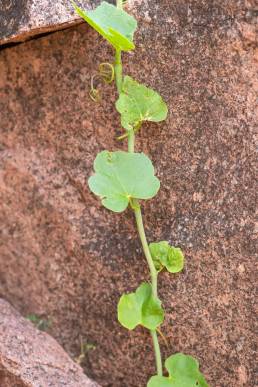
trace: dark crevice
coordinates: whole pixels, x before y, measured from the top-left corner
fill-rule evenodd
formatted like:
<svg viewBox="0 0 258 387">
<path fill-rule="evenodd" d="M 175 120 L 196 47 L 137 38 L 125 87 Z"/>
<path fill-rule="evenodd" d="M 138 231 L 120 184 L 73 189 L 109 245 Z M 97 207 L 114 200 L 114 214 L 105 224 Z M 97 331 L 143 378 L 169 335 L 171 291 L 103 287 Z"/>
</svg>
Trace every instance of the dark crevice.
<svg viewBox="0 0 258 387">
<path fill-rule="evenodd" d="M 5 49 L 14 47 L 32 40 L 38 39 L 44 37 L 51 35 L 60 31 L 66 30 L 82 23 L 84 22 L 79 20 L 78 21 L 65 27 L 61 27 L 53 30 L 40 33 L 35 33 L 34 35 L 28 36 L 25 40 L 12 42 L 8 42 L 1 45 L 0 46 L 0 51 L 4 50 Z"/>
</svg>

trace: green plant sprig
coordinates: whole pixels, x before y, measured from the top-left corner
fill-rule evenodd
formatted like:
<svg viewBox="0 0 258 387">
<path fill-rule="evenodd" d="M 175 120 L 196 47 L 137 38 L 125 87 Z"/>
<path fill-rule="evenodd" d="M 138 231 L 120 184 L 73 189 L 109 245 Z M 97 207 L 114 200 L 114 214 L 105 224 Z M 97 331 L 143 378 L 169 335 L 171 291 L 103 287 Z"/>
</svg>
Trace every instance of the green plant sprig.
<svg viewBox="0 0 258 387">
<path fill-rule="evenodd" d="M 209 387 L 204 377 L 199 370 L 199 364 L 193 357 L 180 353 L 170 356 L 164 364 L 170 376 L 163 376 L 162 358 L 157 333 L 164 320 L 164 312 L 158 294 L 158 274 L 164 269 L 171 273 L 176 273 L 182 271 L 184 264 L 184 256 L 180 248 L 172 246 L 166 241 L 156 242 L 148 244 L 144 228 L 140 200 L 150 199 L 156 195 L 160 187 L 160 182 L 156 176 L 151 160 L 144 153 L 135 153 L 135 136 L 145 121 L 158 122 L 165 120 L 167 116 L 167 105 L 157 92 L 139 83 L 129 76 L 123 76 L 122 57 L 122 51 L 129 51 L 134 49 L 133 35 L 137 27 L 137 20 L 123 10 L 123 0 L 117 0 L 116 7 L 104 1 L 93 11 L 86 12 L 73 3 L 74 7 L 78 14 L 112 45 L 115 51 L 114 62 L 114 69 L 115 81 L 119 97 L 116 103 L 116 108 L 121 116 L 121 125 L 126 132 L 118 139 L 128 139 L 127 151 L 103 151 L 98 154 L 94 162 L 95 174 L 88 179 L 89 186 L 92 192 L 99 196 L 104 207 L 115 212 L 121 212 L 130 207 L 134 213 L 138 232 L 150 273 L 151 283 L 143 283 L 132 293 L 122 295 L 118 304 L 118 319 L 122 326 L 130 330 L 140 325 L 148 329 L 152 337 L 156 363 L 157 374 L 150 379 L 146 387 Z M 108 78 L 107 74 L 112 73 L 112 65 L 105 67 L 104 76 Z"/>
</svg>

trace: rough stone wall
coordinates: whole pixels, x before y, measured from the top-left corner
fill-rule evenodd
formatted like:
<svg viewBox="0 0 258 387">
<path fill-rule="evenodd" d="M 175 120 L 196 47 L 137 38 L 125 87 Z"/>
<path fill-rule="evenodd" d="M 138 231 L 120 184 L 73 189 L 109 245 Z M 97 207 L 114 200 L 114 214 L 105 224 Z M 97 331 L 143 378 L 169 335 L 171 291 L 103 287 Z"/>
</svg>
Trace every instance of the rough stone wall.
<svg viewBox="0 0 258 387">
<path fill-rule="evenodd" d="M 148 241 L 167 240 L 185 250 L 187 263 L 183 274 L 173 276 L 165 274 L 160 276 L 160 292 L 167 314 L 163 330 L 168 342 L 168 348 L 162 344 L 163 354 L 181 351 L 197 356 L 212 387 L 255 387 L 254 286 L 254 239 L 253 216 L 255 209 L 254 162 L 254 142 L 257 53 L 254 28 L 255 10 L 252 1 L 173 0 L 136 1 L 133 10 L 139 21 L 140 29 L 136 36 L 137 50 L 124 56 L 126 72 L 158 90 L 171 108 L 166 124 L 146 124 L 137 138 L 137 149 L 146 152 L 154 162 L 162 188 L 155 199 L 143 205 Z M 87 182 L 95 156 L 99 150 L 125 148 L 115 139 L 119 133 L 119 117 L 114 109 L 115 91 L 114 87 L 104 87 L 100 104 L 94 104 L 88 96 L 90 79 L 100 62 L 111 60 L 113 51 L 86 24 L 0 51 L 0 123 L 1 127 L 0 170 L 1 231 L 0 252 L 0 293 L 17 307 L 23 314 L 34 313 L 48 317 L 52 322 L 51 333 L 73 356 L 78 355 L 80 338 L 97 347 L 86 354 L 85 367 L 87 374 L 105 386 L 120 387 L 143 387 L 154 370 L 152 346 L 148 333 L 142 329 L 129 333 L 117 324 L 116 306 L 121 293 L 134 289 L 148 274 L 130 211 L 118 216 L 101 207 L 98 200 L 88 191 Z"/>
</svg>

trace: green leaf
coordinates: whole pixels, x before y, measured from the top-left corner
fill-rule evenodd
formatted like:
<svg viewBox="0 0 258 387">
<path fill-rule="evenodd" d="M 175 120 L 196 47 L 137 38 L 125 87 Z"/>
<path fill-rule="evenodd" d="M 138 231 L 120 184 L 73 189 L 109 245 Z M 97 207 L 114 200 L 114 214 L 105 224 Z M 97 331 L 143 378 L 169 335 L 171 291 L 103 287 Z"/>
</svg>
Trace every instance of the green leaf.
<svg viewBox="0 0 258 387">
<path fill-rule="evenodd" d="M 180 248 L 174 247 L 169 245 L 168 241 L 160 241 L 162 242 L 150 243 L 149 247 L 155 267 L 160 272 L 164 266 L 171 273 L 176 273 L 182 271 L 184 264 L 184 256 Z"/>
<path fill-rule="evenodd" d="M 163 241 L 155 243 L 150 243 L 149 246 L 150 252 L 155 266 L 158 271 L 159 271 L 166 265 L 168 258 L 168 252 L 170 247 L 168 242 L 166 241 Z"/>
<path fill-rule="evenodd" d="M 161 376 L 156 376 L 158 375 L 151 377 L 147 385 L 147 387 L 169 387 L 173 386 L 168 378 Z"/>
<path fill-rule="evenodd" d="M 112 152 L 102 151 L 97 156 L 94 162 L 95 175 L 90 177 L 88 183 L 92 192 L 101 197 L 103 206 L 115 212 L 121 212 L 125 210 L 129 203 L 130 199 L 134 198 L 139 199 L 149 199 L 155 196 L 159 189 L 160 185 L 159 180 L 155 177 L 153 165 L 148 157 L 142 153 L 129 153 L 121 151 Z"/>
<path fill-rule="evenodd" d="M 165 361 L 165 366 L 169 373 L 169 377 L 154 376 L 148 381 L 147 387 L 205 387 L 209 387 L 203 375 L 199 370 L 199 365 L 198 361 L 191 356 L 182 354 L 183 353 L 178 353 L 171 356 Z"/>
<path fill-rule="evenodd" d="M 180 248 L 171 246 L 168 253 L 168 261 L 166 267 L 168 271 L 172 273 L 176 273 L 182 271 L 184 266 L 184 256 L 182 251 Z"/>
<path fill-rule="evenodd" d="M 166 104 L 158 93 L 151 89 L 139 83 L 128 76 L 125 76 L 123 81 L 122 90 L 116 104 L 116 108 L 121 115 L 121 125 L 127 130 L 138 128 L 143 121 L 148 121 L 159 122 L 166 119 L 168 110 Z"/>
<path fill-rule="evenodd" d="M 78 14 L 101 35 L 107 40 L 109 41 L 114 48 L 120 50 L 127 51 L 131 50 L 135 48 L 133 41 L 133 34 L 137 27 L 137 22 L 135 18 L 128 14 L 123 10 L 119 9 L 113 5 L 103 1 L 94 11 L 86 12 L 79 7 L 73 2 L 73 6 Z"/>
<path fill-rule="evenodd" d="M 152 289 L 150 284 L 144 283 L 137 288 L 136 293 L 131 293 L 126 295 L 122 295 L 118 304 L 118 319 L 122 326 L 130 330 L 134 329 L 137 325 L 141 325 L 151 330 L 155 330 L 164 320 L 164 312 L 161 306 L 161 303 L 159 299 L 155 299 L 152 294 Z"/>
</svg>

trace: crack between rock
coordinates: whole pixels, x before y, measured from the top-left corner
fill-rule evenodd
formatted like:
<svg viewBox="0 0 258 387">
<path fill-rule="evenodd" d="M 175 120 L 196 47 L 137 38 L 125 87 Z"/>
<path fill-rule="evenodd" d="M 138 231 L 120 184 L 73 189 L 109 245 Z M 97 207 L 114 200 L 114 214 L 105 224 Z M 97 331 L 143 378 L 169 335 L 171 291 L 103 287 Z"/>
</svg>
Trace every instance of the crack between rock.
<svg viewBox="0 0 258 387">
<path fill-rule="evenodd" d="M 66 30 L 78 25 L 85 23 L 82 19 L 78 18 L 70 22 L 63 23 L 55 26 L 49 27 L 42 27 L 36 28 L 33 30 L 28 31 L 30 32 L 24 32 L 24 34 L 21 34 L 19 38 L 16 37 L 14 38 L 11 37 L 4 40 L 0 41 L 0 51 L 5 49 L 8 48 L 16 46 L 27 42 L 33 40 L 39 39 L 46 36 L 53 34 L 57 32 Z"/>
</svg>

